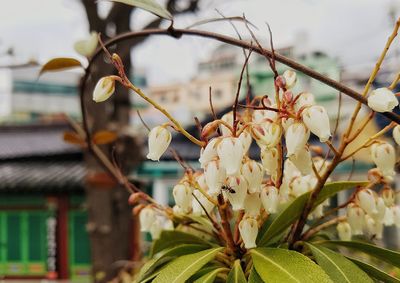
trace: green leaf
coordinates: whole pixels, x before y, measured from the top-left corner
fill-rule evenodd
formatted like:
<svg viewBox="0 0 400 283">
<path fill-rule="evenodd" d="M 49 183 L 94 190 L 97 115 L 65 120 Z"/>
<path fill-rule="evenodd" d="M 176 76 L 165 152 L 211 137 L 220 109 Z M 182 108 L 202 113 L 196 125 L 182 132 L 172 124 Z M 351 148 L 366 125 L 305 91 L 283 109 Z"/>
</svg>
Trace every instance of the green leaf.
<svg viewBox="0 0 400 283">
<path fill-rule="evenodd" d="M 43 65 L 39 73 L 39 76 L 46 72 L 51 72 L 74 68 L 78 67 L 82 67 L 82 66 L 81 62 L 73 58 L 55 58 L 48 61 L 48 62 Z"/>
<path fill-rule="evenodd" d="M 297 252 L 278 248 L 258 248 L 250 250 L 254 266 L 257 272 L 264 281 L 270 283 L 301 283 L 305 282 L 310 283 L 322 283 L 327 282 L 331 283 L 333 282 L 323 270 L 323 269 L 305 256 Z"/>
<path fill-rule="evenodd" d="M 166 283 L 164 282 L 173 283 L 180 283 L 184 282 L 188 279 L 199 270 L 203 266 L 213 259 L 220 250 L 224 249 L 221 247 L 219 248 L 214 248 L 199 252 L 179 257 L 166 266 L 155 279 L 152 283 Z"/>
<path fill-rule="evenodd" d="M 332 251 L 324 247 L 311 245 L 313 244 L 305 243 L 310 249 L 316 260 L 319 266 L 321 266 L 324 270 L 334 282 L 352 283 L 365 282 L 365 283 L 369 282 L 373 283 L 373 280 L 362 270 L 355 264 L 342 255 Z"/>
<path fill-rule="evenodd" d="M 372 277 L 383 282 L 390 283 L 399 283 L 400 281 L 400 280 L 392 276 L 378 268 L 372 265 L 358 260 L 353 258 L 347 257 L 352 261 L 367 273 Z"/>
<path fill-rule="evenodd" d="M 346 247 L 351 249 L 360 251 L 393 265 L 393 266 L 400 267 L 400 253 L 395 251 L 383 248 L 370 244 L 362 242 L 356 241 L 322 241 L 321 244 L 340 246 Z"/>
<path fill-rule="evenodd" d="M 152 0 L 111 0 L 109 1 L 116 2 L 117 2 L 132 6 L 138 7 L 156 15 L 160 17 L 168 20 L 172 20 L 173 17 L 170 12 L 158 4 L 156 1 Z"/>
<path fill-rule="evenodd" d="M 258 246 L 265 246 L 271 243 L 276 237 L 282 233 L 300 217 L 302 211 L 310 196 L 311 192 L 307 192 L 297 198 L 291 203 L 283 210 L 279 213 L 271 224 L 266 230 L 264 234 L 259 238 Z M 353 181 L 351 182 L 338 182 L 328 183 L 324 186 L 315 202 L 314 208 L 315 207 L 322 203 L 327 199 L 333 196 L 339 192 L 345 190 L 361 185 L 365 185 L 367 182 L 361 182 Z"/>
<path fill-rule="evenodd" d="M 207 273 L 196 280 L 195 279 L 194 283 L 213 283 L 218 273 L 219 273 L 225 270 L 227 268 L 217 268 L 219 269 L 215 269 L 210 272 Z M 228 282 L 230 282 L 229 280 Z"/>
<path fill-rule="evenodd" d="M 183 244 L 167 249 L 163 250 L 157 254 L 151 259 L 143 265 L 138 276 L 139 280 L 142 280 L 150 275 L 156 268 L 165 263 L 165 259 L 171 260 L 175 257 L 193 253 L 198 252 L 204 250 L 209 247 L 205 245 L 191 244 Z"/>
<path fill-rule="evenodd" d="M 153 257 L 157 253 L 165 249 L 171 248 L 181 244 L 194 244 L 203 245 L 207 247 L 211 247 L 210 243 L 196 236 L 180 231 L 175 230 L 173 231 L 163 231 L 161 234 L 159 239 L 154 242 L 149 256 Z"/>
<path fill-rule="evenodd" d="M 227 282 L 232 283 L 246 283 L 247 281 L 244 273 L 241 266 L 240 261 L 241 260 L 235 260 L 233 267 L 230 272 L 228 276 Z"/>
<path fill-rule="evenodd" d="M 254 267 L 253 267 L 250 272 L 250 274 L 248 279 L 248 283 L 264 283 L 264 282 L 261 278 L 259 274 L 257 272 Z"/>
</svg>

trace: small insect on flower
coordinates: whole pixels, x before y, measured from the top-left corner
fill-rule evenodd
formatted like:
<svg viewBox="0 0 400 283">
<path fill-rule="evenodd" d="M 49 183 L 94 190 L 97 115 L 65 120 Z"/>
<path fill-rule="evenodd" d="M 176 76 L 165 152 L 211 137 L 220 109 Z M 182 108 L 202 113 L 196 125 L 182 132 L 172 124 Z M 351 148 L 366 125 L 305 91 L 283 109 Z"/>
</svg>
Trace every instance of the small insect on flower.
<svg viewBox="0 0 400 283">
<path fill-rule="evenodd" d="M 236 192 L 233 188 L 227 185 L 223 185 L 221 188 L 222 191 L 224 191 L 228 192 L 232 194 L 235 194 Z"/>
</svg>

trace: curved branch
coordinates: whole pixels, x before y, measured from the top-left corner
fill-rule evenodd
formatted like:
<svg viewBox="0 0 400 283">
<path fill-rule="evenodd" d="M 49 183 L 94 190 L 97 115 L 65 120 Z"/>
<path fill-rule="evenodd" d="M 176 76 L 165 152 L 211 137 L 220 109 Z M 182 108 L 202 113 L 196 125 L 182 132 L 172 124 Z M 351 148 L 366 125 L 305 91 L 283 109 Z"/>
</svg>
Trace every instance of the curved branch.
<svg viewBox="0 0 400 283">
<path fill-rule="evenodd" d="M 259 54 L 272 58 L 274 55 L 270 50 L 253 45 L 249 42 L 231 37 L 211 32 L 201 30 L 181 29 L 170 28 L 166 29 L 150 29 L 134 32 L 129 32 L 116 36 L 105 43 L 106 47 L 110 46 L 119 42 L 138 37 L 147 37 L 151 35 L 158 35 L 171 36 L 179 39 L 182 36 L 197 36 L 212 39 L 232 45 L 250 50 L 250 49 Z M 298 63 L 295 61 L 282 55 L 275 53 L 275 60 L 325 84 L 341 92 L 366 105 L 368 100 L 356 91 L 346 86 L 315 71 L 308 67 Z M 100 47 L 94 54 L 90 60 L 82 82 L 86 82 L 89 72 L 94 60 L 103 52 Z M 380 113 L 390 120 L 394 121 L 400 125 L 400 116 L 392 112 Z"/>
</svg>

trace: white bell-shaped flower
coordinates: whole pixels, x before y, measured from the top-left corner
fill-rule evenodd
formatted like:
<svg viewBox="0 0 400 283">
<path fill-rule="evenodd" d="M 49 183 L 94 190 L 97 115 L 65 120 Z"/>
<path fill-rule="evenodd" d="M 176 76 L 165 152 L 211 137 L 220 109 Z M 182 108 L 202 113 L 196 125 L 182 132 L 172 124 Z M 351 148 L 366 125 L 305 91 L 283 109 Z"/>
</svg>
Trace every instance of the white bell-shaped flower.
<svg viewBox="0 0 400 283">
<path fill-rule="evenodd" d="M 86 39 L 80 40 L 75 43 L 74 46 L 75 51 L 79 54 L 86 57 L 90 57 L 94 52 L 96 49 L 98 42 L 98 36 L 97 32 L 91 32 L 90 36 Z"/>
<path fill-rule="evenodd" d="M 150 231 L 149 231 L 151 235 L 153 241 L 159 239 L 160 236 L 162 231 L 163 231 L 163 225 L 162 221 L 158 216 L 151 224 Z"/>
<path fill-rule="evenodd" d="M 393 206 L 395 203 L 395 194 L 393 189 L 389 187 L 384 187 L 381 192 L 381 196 L 384 201 L 386 206 L 389 207 Z"/>
<path fill-rule="evenodd" d="M 291 194 L 295 197 L 297 197 L 311 190 L 312 189 L 312 185 L 310 183 L 310 179 L 306 176 L 302 177 L 300 176 L 292 179 L 291 184 L 290 182 L 289 187 L 291 190 Z"/>
<path fill-rule="evenodd" d="M 156 213 L 154 209 L 148 206 L 141 210 L 139 214 L 139 218 L 141 230 L 143 232 L 149 232 L 152 224 L 156 219 Z"/>
<path fill-rule="evenodd" d="M 294 177 L 301 176 L 301 173 L 295 165 L 290 159 L 286 159 L 284 163 L 284 179 L 286 179 L 289 183 Z"/>
<path fill-rule="evenodd" d="M 181 208 L 183 212 L 188 213 L 191 211 L 192 207 L 192 201 L 193 197 L 192 194 L 193 190 L 189 185 L 181 183 L 178 184 L 173 187 L 173 195 L 176 205 L 180 207 Z"/>
<path fill-rule="evenodd" d="M 365 217 L 365 213 L 363 209 L 357 205 L 353 203 L 352 203 L 347 206 L 347 220 L 351 227 L 351 228 L 353 235 L 361 235 L 363 234 L 363 230 Z"/>
<path fill-rule="evenodd" d="M 393 213 L 393 217 L 394 223 L 397 228 L 400 228 L 400 207 L 398 206 L 393 206 L 392 209 Z"/>
<path fill-rule="evenodd" d="M 174 205 L 172 209 L 173 210 L 173 214 L 176 215 L 184 215 L 186 214 L 182 209 L 180 206 L 176 205 Z"/>
<path fill-rule="evenodd" d="M 328 141 L 331 135 L 330 127 L 330 123 L 328 115 L 324 107 L 316 105 L 315 106 L 307 107 L 302 113 L 303 121 L 309 130 L 314 134 L 319 137 L 320 141 L 324 142 Z"/>
<path fill-rule="evenodd" d="M 199 161 L 201 165 L 201 168 L 204 168 L 207 163 L 216 157 L 217 157 L 217 145 L 221 140 L 218 138 L 213 138 L 207 143 L 206 147 L 201 149 Z"/>
<path fill-rule="evenodd" d="M 247 194 L 245 198 L 244 205 L 245 212 L 247 216 L 256 218 L 260 214 L 261 204 L 260 195 L 258 192 L 256 193 Z"/>
<path fill-rule="evenodd" d="M 199 173 L 197 172 L 196 171 L 195 179 L 197 183 L 200 187 L 202 189 L 206 191 L 208 191 L 208 187 L 205 179 L 205 175 L 204 172 Z"/>
<path fill-rule="evenodd" d="M 385 214 L 385 215 L 382 222 L 386 226 L 390 226 L 394 224 L 394 212 L 393 207 L 386 207 Z"/>
<path fill-rule="evenodd" d="M 297 154 L 292 154 L 289 158 L 300 172 L 301 172 L 302 175 L 307 175 L 313 172 L 312 169 L 312 159 L 310 151 L 307 148 L 303 147 L 303 148 L 298 150 Z"/>
<path fill-rule="evenodd" d="M 260 197 L 264 208 L 267 212 L 273 214 L 277 212 L 277 210 L 279 203 L 279 192 L 277 188 L 273 186 L 264 186 L 261 191 Z"/>
<path fill-rule="evenodd" d="M 240 169 L 244 153 L 242 142 L 239 138 L 231 137 L 224 137 L 217 147 L 217 152 L 221 162 L 221 166 L 225 168 L 228 175 L 234 175 L 238 173 Z"/>
<path fill-rule="evenodd" d="M 196 198 L 193 197 L 192 202 L 192 209 L 193 207 L 192 213 L 195 215 L 206 215 L 206 212 L 209 213 L 213 210 L 214 206 L 215 205 L 206 198 L 200 191 L 196 190 L 194 190 L 193 193 Z M 205 209 L 206 211 L 203 210 Z"/>
<path fill-rule="evenodd" d="M 209 193 L 212 195 L 217 195 L 221 192 L 221 188 L 226 178 L 226 172 L 225 168 L 221 166 L 221 164 L 220 160 L 216 159 L 211 161 L 205 166 L 205 169 L 204 174 L 206 183 L 209 189 Z"/>
<path fill-rule="evenodd" d="M 297 81 L 297 77 L 296 72 L 295 72 L 292 70 L 287 70 L 283 73 L 283 77 L 285 80 L 285 85 L 286 89 L 290 89 L 294 87 Z"/>
<path fill-rule="evenodd" d="M 380 142 L 382 143 L 376 143 L 371 146 L 371 156 L 373 161 L 384 176 L 390 177 L 395 175 L 394 167 L 395 167 L 396 160 L 396 156 L 394 147 L 390 144 L 385 142 Z"/>
<path fill-rule="evenodd" d="M 299 122 L 298 122 L 289 126 L 285 133 L 285 138 L 287 150 L 287 156 L 290 157 L 297 154 L 300 150 L 304 149 L 305 146 L 310 136 L 310 133 L 303 123 Z"/>
<path fill-rule="evenodd" d="M 267 148 L 261 149 L 261 156 L 262 164 L 267 173 L 268 174 L 274 178 L 275 178 L 277 174 L 278 164 L 279 154 L 277 149 L 275 148 L 269 148 L 265 147 Z"/>
<path fill-rule="evenodd" d="M 316 206 L 314 210 L 310 213 L 308 219 L 311 220 L 318 219 L 322 217 L 324 213 L 323 214 L 324 210 L 324 207 L 321 203 L 320 205 Z"/>
<path fill-rule="evenodd" d="M 234 211 L 238 211 L 239 210 L 244 209 L 244 203 L 247 193 L 247 185 L 245 181 L 242 177 L 238 177 L 230 176 L 226 178 L 226 189 L 223 190 L 224 194 L 227 198 L 231 204 Z"/>
<path fill-rule="evenodd" d="M 358 204 L 367 214 L 372 215 L 377 214 L 378 212 L 376 205 L 377 205 L 377 201 L 376 196 L 375 196 L 373 191 L 369 189 L 363 189 L 357 193 L 356 198 Z"/>
<path fill-rule="evenodd" d="M 365 217 L 365 221 L 366 225 L 365 225 L 367 233 L 371 236 L 373 236 L 377 239 L 382 239 L 383 233 L 383 223 L 379 221 L 373 219 L 370 215 L 366 215 Z"/>
<path fill-rule="evenodd" d="M 240 139 L 243 147 L 243 152 L 246 153 L 247 153 L 250 147 L 252 142 L 252 138 L 250 133 L 246 130 L 244 130 L 239 136 L 238 138 Z"/>
<path fill-rule="evenodd" d="M 97 83 L 94 89 L 93 94 L 93 100 L 97 103 L 102 102 L 108 99 L 114 93 L 115 89 L 115 81 L 112 77 L 108 76 L 100 79 Z"/>
<path fill-rule="evenodd" d="M 233 125 L 233 111 L 231 111 L 229 112 L 224 114 L 221 118 L 221 120 L 225 122 L 232 127 Z M 232 134 L 229 128 L 222 124 L 220 124 L 219 127 L 223 136 L 231 136 Z"/>
<path fill-rule="evenodd" d="M 352 232 L 350 224 L 346 221 L 341 221 L 343 222 L 338 223 L 337 228 L 338 235 L 340 240 L 345 241 L 350 241 L 352 236 Z"/>
<path fill-rule="evenodd" d="M 279 142 L 281 137 L 281 132 L 282 134 L 281 128 L 277 123 L 273 123 L 266 121 L 266 122 L 259 124 L 253 124 L 251 128 L 251 133 L 253 137 L 256 141 L 259 146 L 262 147 L 267 147 L 272 148 L 276 146 Z"/>
<path fill-rule="evenodd" d="M 256 244 L 255 242 L 257 237 L 258 231 L 258 223 L 255 219 L 247 217 L 241 220 L 239 224 L 239 228 L 240 234 L 246 249 L 256 248 Z"/>
<path fill-rule="evenodd" d="M 392 91 L 387 88 L 379 88 L 373 91 L 372 91 L 368 98 L 368 106 L 372 109 L 377 112 L 391 112 L 399 103 L 395 95 Z"/>
<path fill-rule="evenodd" d="M 259 192 L 261 188 L 261 184 L 263 180 L 264 172 L 264 170 L 263 165 L 253 160 L 249 159 L 242 165 L 241 170 L 241 174 L 248 184 L 248 189 L 250 194 L 251 193 Z"/>
<path fill-rule="evenodd" d="M 257 124 L 265 122 L 267 120 L 275 121 L 277 117 L 277 112 L 269 110 L 265 110 L 265 109 L 263 110 L 257 110 L 253 111 L 252 120 L 252 122 Z M 272 106 L 272 107 L 276 107 L 276 105 Z"/>
<path fill-rule="evenodd" d="M 393 137 L 395 141 L 399 146 L 400 144 L 400 125 L 398 125 L 394 127 L 393 132 Z"/>
<path fill-rule="evenodd" d="M 294 108 L 296 112 L 300 110 L 302 107 L 311 106 L 315 105 L 315 99 L 313 94 L 308 92 L 304 92 L 300 94 L 298 95 L 300 95 L 297 99 L 294 105 Z"/>
<path fill-rule="evenodd" d="M 376 214 L 372 215 L 372 216 L 376 221 L 381 222 L 383 221 L 386 211 L 387 206 L 385 204 L 384 200 L 380 197 L 378 197 L 376 202 L 377 212 Z"/>
<path fill-rule="evenodd" d="M 295 120 L 292 118 L 282 118 L 281 121 L 282 126 L 284 130 L 285 133 L 287 131 L 289 127 L 295 123 Z"/>
<path fill-rule="evenodd" d="M 147 154 L 147 158 L 152 160 L 155 161 L 159 161 L 160 158 L 164 153 L 167 149 L 170 143 L 172 138 L 171 134 L 165 127 L 161 126 L 157 126 L 152 129 L 149 134 L 148 143 L 149 153 Z"/>
</svg>

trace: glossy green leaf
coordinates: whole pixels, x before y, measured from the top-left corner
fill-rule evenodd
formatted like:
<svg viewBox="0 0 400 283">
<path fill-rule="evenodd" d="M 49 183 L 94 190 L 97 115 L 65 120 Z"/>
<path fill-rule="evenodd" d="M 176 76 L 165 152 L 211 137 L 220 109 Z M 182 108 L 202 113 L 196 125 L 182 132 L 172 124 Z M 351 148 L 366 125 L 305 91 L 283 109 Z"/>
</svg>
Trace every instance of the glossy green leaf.
<svg viewBox="0 0 400 283">
<path fill-rule="evenodd" d="M 264 282 L 261 278 L 259 274 L 257 272 L 254 267 L 253 267 L 250 272 L 250 274 L 248 279 L 248 283 L 264 283 Z"/>
<path fill-rule="evenodd" d="M 111 0 L 109 1 L 117 2 L 132 6 L 138 7 L 165 19 L 172 20 L 173 17 L 169 11 L 158 4 L 156 1 L 152 0 Z"/>
<path fill-rule="evenodd" d="M 306 245 L 309 247 L 316 260 L 318 264 L 329 276 L 334 282 L 353 283 L 357 283 L 362 282 L 369 283 L 367 282 L 373 283 L 373 280 L 362 270 L 355 264 L 342 255 L 335 252 L 325 247 L 317 246 L 307 243 Z"/>
<path fill-rule="evenodd" d="M 325 245 L 332 245 L 346 247 L 355 250 L 363 252 L 388 263 L 394 265 L 392 266 L 400 267 L 400 253 L 395 251 L 383 248 L 367 243 L 356 241 L 322 241 L 321 243 Z"/>
<path fill-rule="evenodd" d="M 304 207 L 308 200 L 310 196 L 311 192 L 307 192 L 297 198 L 291 203 L 283 210 L 279 213 L 271 224 L 266 230 L 264 234 L 259 238 L 258 246 L 265 246 L 271 243 L 276 237 L 282 233 L 294 223 L 300 216 Z M 354 181 L 350 182 L 339 182 L 327 183 L 321 191 L 315 203 L 314 207 L 315 207 L 322 203 L 327 199 L 335 195 L 339 192 L 345 190 L 361 185 L 365 185 L 367 182 L 357 182 Z"/>
<path fill-rule="evenodd" d="M 278 248 L 258 248 L 250 250 L 254 266 L 258 274 L 259 274 L 263 281 L 270 283 L 301 283 L 305 282 L 310 283 L 332 283 L 332 281 L 322 268 L 305 256 L 297 252 Z"/>
<path fill-rule="evenodd" d="M 180 231 L 175 230 L 173 231 L 163 231 L 161 234 L 159 239 L 154 242 L 149 256 L 153 257 L 157 253 L 165 249 L 171 248 L 181 244 L 194 244 L 203 245 L 207 247 L 211 247 L 210 243 L 196 236 Z"/>
<path fill-rule="evenodd" d="M 347 257 L 352 261 L 367 273 L 372 277 L 383 282 L 388 283 L 400 283 L 400 279 L 398 279 L 392 276 L 378 268 L 368 263 L 363 262 L 353 258 Z"/>
<path fill-rule="evenodd" d="M 227 282 L 232 283 L 246 283 L 247 281 L 244 273 L 240 264 L 240 260 L 235 260 L 234 264 L 230 272 L 229 271 Z"/>
<path fill-rule="evenodd" d="M 196 283 L 212 283 L 214 282 L 217 275 L 219 273 L 225 270 L 227 268 L 217 268 L 219 269 L 215 269 L 205 274 L 193 282 Z"/>
<path fill-rule="evenodd" d="M 217 253 L 223 249 L 222 247 L 218 248 L 214 248 L 203 251 L 200 252 L 182 256 L 174 260 L 165 267 L 155 279 L 152 283 L 180 283 L 184 282 L 188 279 L 206 264 L 210 261 L 213 260 Z"/>
<path fill-rule="evenodd" d="M 191 244 L 183 244 L 167 249 L 163 250 L 154 256 L 155 257 L 146 262 L 140 270 L 138 277 L 140 281 L 147 277 L 161 265 L 166 262 L 163 260 L 167 258 L 171 260 L 175 257 L 184 255 L 198 252 L 204 250 L 209 247 L 205 245 Z"/>
<path fill-rule="evenodd" d="M 55 58 L 48 61 L 48 62 L 43 65 L 39 73 L 39 76 L 46 72 L 51 72 L 64 70 L 78 67 L 82 67 L 82 66 L 81 62 L 73 58 L 62 57 L 60 58 Z"/>
</svg>

